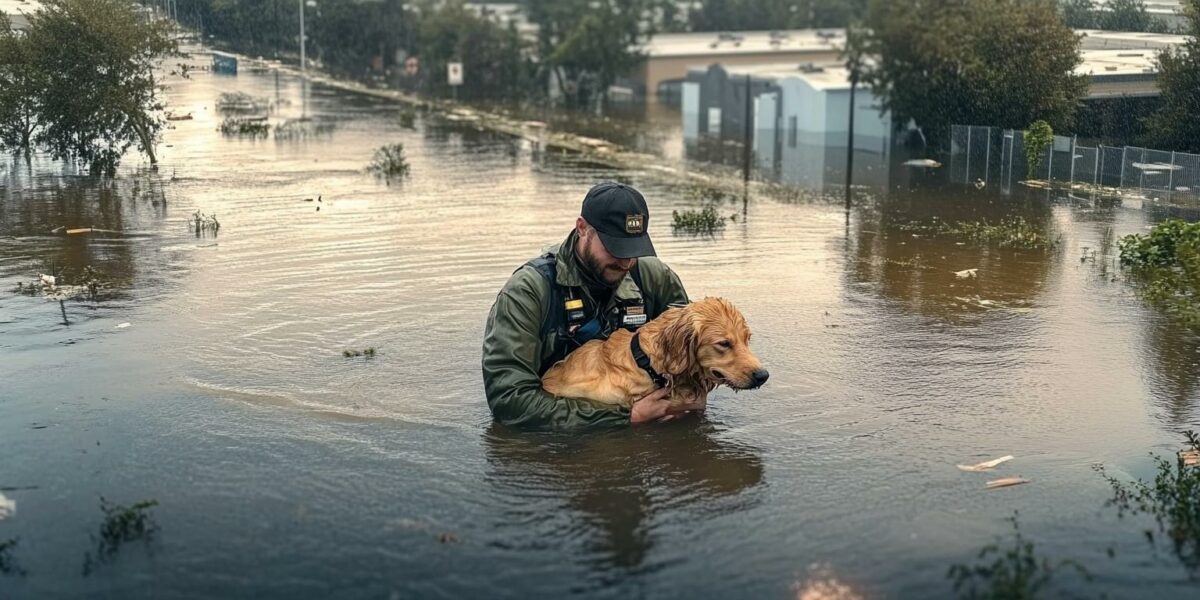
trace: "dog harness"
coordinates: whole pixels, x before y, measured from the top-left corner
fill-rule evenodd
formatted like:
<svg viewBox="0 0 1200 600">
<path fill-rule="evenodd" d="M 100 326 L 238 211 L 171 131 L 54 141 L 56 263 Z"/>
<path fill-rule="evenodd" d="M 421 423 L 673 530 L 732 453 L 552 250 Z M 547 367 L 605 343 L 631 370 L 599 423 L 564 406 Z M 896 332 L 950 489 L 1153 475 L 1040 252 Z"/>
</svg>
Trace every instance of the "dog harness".
<svg viewBox="0 0 1200 600">
<path fill-rule="evenodd" d="M 630 344 L 631 351 L 637 365 L 649 375 L 656 387 L 660 388 L 665 387 L 669 384 L 668 380 L 653 368 L 650 359 L 641 348 L 639 341 L 640 331 L 632 336 Z"/>
</svg>

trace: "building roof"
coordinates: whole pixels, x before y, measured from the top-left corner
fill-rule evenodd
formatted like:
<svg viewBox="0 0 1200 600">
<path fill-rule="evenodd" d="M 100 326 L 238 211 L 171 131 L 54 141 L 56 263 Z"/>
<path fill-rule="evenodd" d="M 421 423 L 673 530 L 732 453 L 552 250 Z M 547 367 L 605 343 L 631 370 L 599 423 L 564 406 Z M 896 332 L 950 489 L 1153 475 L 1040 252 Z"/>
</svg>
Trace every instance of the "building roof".
<svg viewBox="0 0 1200 600">
<path fill-rule="evenodd" d="M 34 12 L 41 6 L 37 0 L 0 0 L 0 12 L 4 13 L 10 18 L 13 28 L 17 30 L 22 30 L 28 28 L 28 22 L 24 15 Z"/>
<path fill-rule="evenodd" d="M 1157 73 L 1156 50 L 1087 50 L 1082 52 L 1083 62 L 1074 70 L 1077 74 L 1088 75 L 1094 78 L 1100 78 L 1118 76 L 1125 78 L 1132 76 L 1143 76 L 1147 79 L 1156 79 Z"/>
<path fill-rule="evenodd" d="M 680 33 L 667 33 L 654 35 L 643 45 L 642 50 L 649 58 L 686 57 L 690 56 L 709 57 L 748 54 L 796 52 L 817 52 L 840 51 L 845 39 L 844 29 L 807 29 L 805 30 Z"/>
<path fill-rule="evenodd" d="M 1123 49 L 1151 49 L 1155 50 L 1181 46 L 1187 41 L 1187 36 L 1169 34 L 1134 32 L 1120 32 L 1096 30 L 1076 30 L 1082 37 L 1080 46 L 1084 50 Z"/>
<path fill-rule="evenodd" d="M 1145 0 L 1144 3 L 1147 13 L 1154 15 L 1168 15 L 1183 14 L 1183 6 L 1181 0 Z M 1103 9 L 1112 1 L 1110 0 L 1092 0 L 1097 7 Z"/>
</svg>

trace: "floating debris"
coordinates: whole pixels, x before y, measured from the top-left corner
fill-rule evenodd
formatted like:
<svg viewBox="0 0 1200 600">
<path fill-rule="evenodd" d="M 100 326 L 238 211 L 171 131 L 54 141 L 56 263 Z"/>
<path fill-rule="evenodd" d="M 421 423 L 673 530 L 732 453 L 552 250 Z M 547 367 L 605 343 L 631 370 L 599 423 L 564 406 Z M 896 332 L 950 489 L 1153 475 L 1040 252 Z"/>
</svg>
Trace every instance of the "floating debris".
<svg viewBox="0 0 1200 600">
<path fill-rule="evenodd" d="M 1195 466 L 1200 465 L 1200 450 L 1181 450 L 1178 454 L 1180 460 L 1183 462 L 1184 466 Z"/>
<path fill-rule="evenodd" d="M 978 268 L 973 268 L 960 271 L 956 271 L 955 274 L 956 278 L 960 279 L 973 278 L 977 278 Z"/>
<path fill-rule="evenodd" d="M 202 234 L 209 233 L 215 236 L 218 232 L 220 228 L 220 224 L 215 215 L 207 215 L 198 209 L 189 220 L 189 227 L 194 230 L 196 237 L 200 237 Z"/>
<path fill-rule="evenodd" d="M 14 500 L 7 498 L 4 494 L 0 493 L 0 521 L 16 513 L 16 504 Z"/>
<path fill-rule="evenodd" d="M 1029 483 L 1029 480 L 1028 480 L 1018 476 L 1016 477 L 1011 477 L 988 481 L 986 484 L 986 489 L 996 489 Z"/>
<path fill-rule="evenodd" d="M 993 469 L 997 466 L 1015 458 L 1011 455 L 1007 455 L 1002 457 L 973 465 L 956 465 L 959 470 L 970 472 L 978 472 L 989 471 Z"/>
<path fill-rule="evenodd" d="M 127 322 L 123 322 L 125 323 L 118 324 L 115 328 L 120 329 L 122 329 L 127 328 L 131 326 L 131 323 Z"/>
<path fill-rule="evenodd" d="M 942 166 L 942 163 L 931 159 L 912 159 L 902 163 L 904 166 L 926 168 L 938 168 Z"/>
<path fill-rule="evenodd" d="M 373 358 L 376 354 L 376 350 L 373 346 L 364 350 L 343 350 L 343 356 L 347 358 L 356 357 L 362 357 Z"/>
</svg>

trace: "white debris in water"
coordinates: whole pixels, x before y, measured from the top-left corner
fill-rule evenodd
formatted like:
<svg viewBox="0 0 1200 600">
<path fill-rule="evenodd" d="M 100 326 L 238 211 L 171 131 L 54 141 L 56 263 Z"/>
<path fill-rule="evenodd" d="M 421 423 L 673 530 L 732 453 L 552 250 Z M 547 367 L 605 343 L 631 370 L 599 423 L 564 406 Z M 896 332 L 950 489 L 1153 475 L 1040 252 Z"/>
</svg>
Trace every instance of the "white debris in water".
<svg viewBox="0 0 1200 600">
<path fill-rule="evenodd" d="M 986 482 L 986 489 L 994 489 L 1024 484 L 1030 481 L 1019 476 L 1017 477 L 1010 477 Z"/>
<path fill-rule="evenodd" d="M 52 288 L 56 287 L 56 277 L 50 275 L 40 274 L 40 280 L 43 286 L 48 288 Z"/>
<path fill-rule="evenodd" d="M 956 277 L 960 279 L 971 278 L 976 278 L 977 274 L 978 268 L 974 268 L 955 272 Z"/>
<path fill-rule="evenodd" d="M 14 514 L 16 510 L 16 505 L 15 501 L 8 498 L 2 493 L 0 493 L 0 521 Z"/>
<path fill-rule="evenodd" d="M 903 165 L 913 167 L 937 168 L 943 165 L 941 163 L 931 159 L 914 159 L 903 162 Z"/>
<path fill-rule="evenodd" d="M 115 327 L 118 329 L 123 329 L 131 326 L 131 323 L 127 322 L 126 322 L 119 324 Z"/>
<path fill-rule="evenodd" d="M 988 461 L 983 462 L 973 465 L 956 465 L 959 470 L 970 472 L 976 472 L 989 471 L 993 469 L 997 466 L 1003 463 L 1014 459 L 1013 455 L 1007 455 L 1002 457 Z"/>
</svg>

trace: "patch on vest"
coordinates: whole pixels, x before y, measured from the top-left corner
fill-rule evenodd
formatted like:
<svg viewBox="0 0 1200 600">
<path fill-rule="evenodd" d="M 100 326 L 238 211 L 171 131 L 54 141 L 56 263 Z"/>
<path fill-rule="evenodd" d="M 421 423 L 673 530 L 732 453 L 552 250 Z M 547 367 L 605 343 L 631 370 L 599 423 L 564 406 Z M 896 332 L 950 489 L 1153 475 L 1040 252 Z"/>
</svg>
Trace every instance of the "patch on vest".
<svg viewBox="0 0 1200 600">
<path fill-rule="evenodd" d="M 640 214 L 629 214 L 626 218 L 626 222 L 625 229 L 627 234 L 640 234 L 644 232 L 644 215 Z"/>
</svg>

